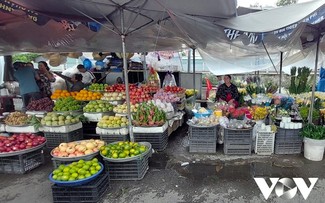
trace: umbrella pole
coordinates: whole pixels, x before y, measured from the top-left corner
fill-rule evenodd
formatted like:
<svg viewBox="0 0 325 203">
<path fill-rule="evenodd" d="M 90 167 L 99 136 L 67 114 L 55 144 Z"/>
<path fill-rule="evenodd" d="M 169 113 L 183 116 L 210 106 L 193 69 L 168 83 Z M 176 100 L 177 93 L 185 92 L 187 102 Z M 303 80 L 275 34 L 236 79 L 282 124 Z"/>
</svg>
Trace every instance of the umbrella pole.
<svg viewBox="0 0 325 203">
<path fill-rule="evenodd" d="M 280 52 L 280 73 L 279 88 L 279 93 L 281 93 L 282 83 L 282 75 L 283 61 L 283 52 Z"/>
<path fill-rule="evenodd" d="M 121 18 L 121 25 L 122 33 L 121 38 L 122 42 L 123 60 L 123 67 L 125 80 L 125 84 L 126 90 L 125 89 L 126 95 L 126 97 L 127 109 L 129 129 L 130 141 L 134 142 L 134 138 L 132 128 L 131 113 L 130 100 L 129 87 L 128 76 L 127 61 L 126 56 L 125 37 L 126 37 L 124 34 L 124 16 L 123 9 L 120 10 Z"/>
<path fill-rule="evenodd" d="M 319 50 L 320 38 L 322 37 L 318 36 L 317 42 L 316 53 L 315 63 L 314 74 L 314 79 L 312 89 L 312 93 L 310 109 L 309 110 L 308 123 L 311 124 L 313 120 L 314 101 L 315 99 L 315 88 L 317 72 L 318 64 L 318 56 Z"/>
<path fill-rule="evenodd" d="M 193 88 L 195 93 L 195 88 L 196 90 L 195 85 L 196 82 L 195 77 L 195 48 L 193 48 Z M 196 103 L 196 95 L 194 92 L 194 107 Z"/>
</svg>

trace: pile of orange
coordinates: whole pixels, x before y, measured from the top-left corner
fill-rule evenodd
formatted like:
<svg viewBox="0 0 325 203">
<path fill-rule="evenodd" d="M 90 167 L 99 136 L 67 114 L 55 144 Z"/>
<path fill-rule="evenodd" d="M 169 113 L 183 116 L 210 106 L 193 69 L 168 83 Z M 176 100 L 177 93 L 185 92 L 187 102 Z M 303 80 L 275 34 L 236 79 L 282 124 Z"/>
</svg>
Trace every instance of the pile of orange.
<svg viewBox="0 0 325 203">
<path fill-rule="evenodd" d="M 97 100 L 101 99 L 102 95 L 101 93 L 97 92 L 93 92 L 86 90 L 80 90 L 82 91 L 78 92 L 74 95 L 72 95 L 76 100 L 87 101 L 93 100 Z"/>
<path fill-rule="evenodd" d="M 68 90 L 62 90 L 58 89 L 54 91 L 51 96 L 51 99 L 55 100 L 61 98 L 65 98 L 71 96 L 73 96 L 77 93 L 71 92 L 66 91 Z"/>
</svg>

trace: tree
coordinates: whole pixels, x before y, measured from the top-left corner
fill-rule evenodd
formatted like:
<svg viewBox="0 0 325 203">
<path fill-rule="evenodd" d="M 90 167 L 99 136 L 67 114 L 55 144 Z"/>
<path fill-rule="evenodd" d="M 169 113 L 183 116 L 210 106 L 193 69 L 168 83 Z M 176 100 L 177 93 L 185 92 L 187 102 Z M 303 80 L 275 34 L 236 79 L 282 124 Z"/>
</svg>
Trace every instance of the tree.
<svg viewBox="0 0 325 203">
<path fill-rule="evenodd" d="M 292 4 L 295 4 L 299 1 L 297 0 L 278 0 L 276 4 L 278 6 L 284 6 Z"/>
<path fill-rule="evenodd" d="M 30 62 L 35 61 L 35 59 L 39 56 L 41 55 L 33 53 L 28 53 L 26 54 L 21 54 L 13 55 L 13 62 L 19 61 L 22 62 Z"/>
</svg>

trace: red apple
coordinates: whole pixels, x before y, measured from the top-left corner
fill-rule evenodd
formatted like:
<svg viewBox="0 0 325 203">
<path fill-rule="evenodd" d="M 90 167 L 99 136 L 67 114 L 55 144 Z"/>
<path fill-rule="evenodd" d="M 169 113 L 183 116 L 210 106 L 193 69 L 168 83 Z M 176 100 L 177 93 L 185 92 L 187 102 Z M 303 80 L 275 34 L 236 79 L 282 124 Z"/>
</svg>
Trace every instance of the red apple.
<svg viewBox="0 0 325 203">
<path fill-rule="evenodd" d="M 21 149 L 25 149 L 26 148 L 26 144 L 23 143 L 19 145 L 20 150 Z"/>
</svg>

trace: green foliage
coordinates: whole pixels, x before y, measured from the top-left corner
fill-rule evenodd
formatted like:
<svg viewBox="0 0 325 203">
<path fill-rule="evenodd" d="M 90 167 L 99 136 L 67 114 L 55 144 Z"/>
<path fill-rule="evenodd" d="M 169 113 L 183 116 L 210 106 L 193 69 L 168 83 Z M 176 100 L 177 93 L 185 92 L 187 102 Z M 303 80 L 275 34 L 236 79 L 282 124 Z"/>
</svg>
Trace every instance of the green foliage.
<svg viewBox="0 0 325 203">
<path fill-rule="evenodd" d="M 296 67 L 292 67 L 291 70 L 291 83 L 289 88 L 289 92 L 292 94 L 299 94 L 304 92 L 308 92 L 310 90 L 310 86 L 308 84 L 307 86 L 308 79 L 310 75 L 311 71 L 308 67 L 301 67 L 297 69 Z M 297 71 L 297 76 L 296 74 Z"/>
<path fill-rule="evenodd" d="M 323 126 L 318 126 L 311 124 L 306 124 L 303 128 L 300 134 L 301 136 L 313 139 L 320 140 L 324 140 L 325 138 L 325 127 Z"/>
<path fill-rule="evenodd" d="M 21 54 L 13 55 L 13 62 L 19 61 L 22 62 L 27 62 L 25 63 L 35 61 L 35 59 L 39 56 L 41 55 L 39 54 L 32 53 L 28 53 L 26 54 Z"/>
<path fill-rule="evenodd" d="M 306 124 L 308 120 L 309 111 L 309 107 L 307 106 L 303 106 L 299 108 L 299 112 L 301 117 Z M 319 119 L 320 117 L 320 111 L 318 109 L 314 109 L 313 112 L 313 119 L 311 120 L 315 121 Z"/>
<path fill-rule="evenodd" d="M 284 6 L 292 4 L 295 4 L 299 1 L 297 0 L 278 0 L 276 4 L 278 6 Z"/>
</svg>

